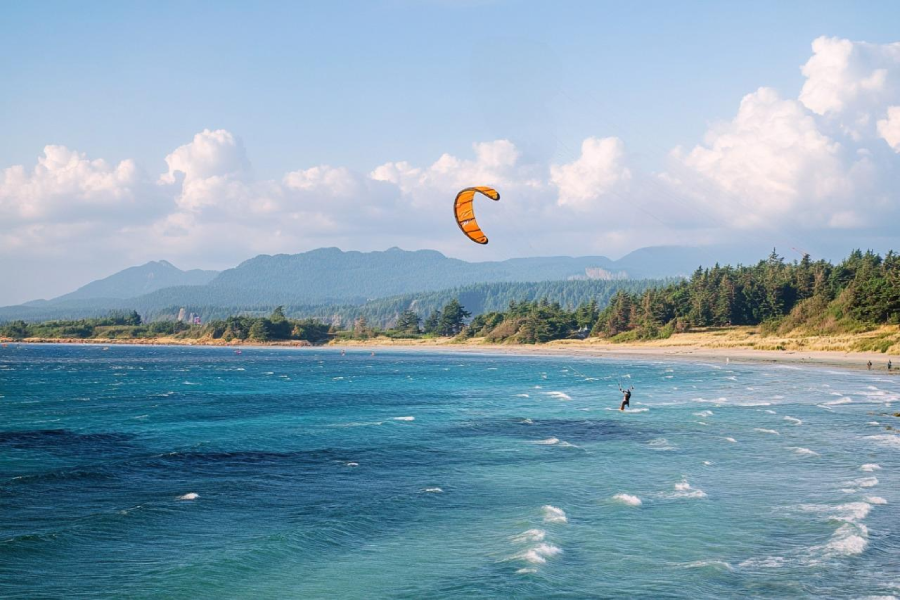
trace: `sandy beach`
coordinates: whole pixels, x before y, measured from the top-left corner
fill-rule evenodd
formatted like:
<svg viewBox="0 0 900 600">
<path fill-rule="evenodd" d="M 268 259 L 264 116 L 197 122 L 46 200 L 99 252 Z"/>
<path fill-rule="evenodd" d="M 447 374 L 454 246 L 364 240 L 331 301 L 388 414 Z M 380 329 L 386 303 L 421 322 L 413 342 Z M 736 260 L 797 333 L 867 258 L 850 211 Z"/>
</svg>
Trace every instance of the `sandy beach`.
<svg viewBox="0 0 900 600">
<path fill-rule="evenodd" d="M 9 347 L 19 344 L 85 344 L 105 346 L 122 344 L 133 345 L 188 346 L 255 347 L 286 347 L 303 348 L 364 349 L 376 352 L 381 349 L 470 353 L 493 353 L 519 355 L 553 355 L 577 357 L 659 359 L 701 362 L 742 362 L 796 364 L 866 370 L 868 361 L 872 361 L 872 371 L 887 374 L 887 361 L 892 360 L 894 364 L 893 374 L 900 374 L 900 353 L 890 353 L 818 349 L 826 343 L 816 338 L 795 338 L 792 343 L 808 345 L 807 349 L 786 347 L 782 350 L 742 346 L 735 339 L 745 336 L 747 331 L 727 331 L 727 338 L 720 334 L 700 333 L 675 335 L 668 339 L 633 343 L 613 343 L 599 339 L 576 340 L 562 340 L 536 345 L 514 344 L 491 344 L 477 338 L 461 342 L 451 338 L 411 339 L 394 339 L 383 337 L 366 340 L 337 341 L 324 346 L 312 346 L 306 341 L 245 342 L 205 339 L 165 338 L 122 340 L 82 339 L 52 339 L 0 340 Z M 778 338 L 765 338 L 767 345 L 779 344 Z"/>
</svg>

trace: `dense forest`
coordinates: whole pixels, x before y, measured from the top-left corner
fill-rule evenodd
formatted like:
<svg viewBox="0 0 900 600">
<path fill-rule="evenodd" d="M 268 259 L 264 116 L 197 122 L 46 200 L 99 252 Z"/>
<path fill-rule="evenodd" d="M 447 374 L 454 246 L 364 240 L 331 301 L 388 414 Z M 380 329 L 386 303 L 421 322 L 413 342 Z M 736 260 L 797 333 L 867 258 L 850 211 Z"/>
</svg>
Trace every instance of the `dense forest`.
<svg viewBox="0 0 900 600">
<path fill-rule="evenodd" d="M 798 262 L 787 263 L 773 251 L 769 258 L 753 266 L 719 267 L 696 271 L 690 279 L 638 294 L 619 292 L 601 313 L 594 327 L 595 334 L 611 337 L 623 336 L 633 339 L 655 338 L 697 327 L 740 325 L 763 325 L 763 332 L 782 333 L 798 330 L 812 334 L 821 334 L 858 331 L 880 324 L 900 324 L 900 257 L 892 251 L 883 257 L 872 252 L 855 251 L 841 263 L 834 265 L 826 261 L 811 261 L 808 255 Z"/>
<path fill-rule="evenodd" d="M 597 336 L 622 341 L 663 338 L 696 328 L 759 325 L 763 334 L 785 333 L 826 334 L 866 331 L 880 325 L 900 325 L 900 257 L 892 252 L 883 257 L 872 252 L 855 251 L 838 265 L 805 257 L 789 264 L 773 251 L 769 258 L 751 266 L 699 268 L 689 279 L 669 283 L 582 281 L 533 284 L 504 283 L 469 286 L 438 293 L 397 297 L 350 307 L 277 307 L 268 314 L 247 314 L 212 320 L 203 325 L 190 325 L 171 319 L 145 323 L 137 312 L 119 313 L 102 318 L 32 324 L 19 321 L 0 326 L 0 338 L 133 338 L 171 336 L 188 339 L 214 339 L 228 342 L 293 340 L 319 344 L 330 340 L 365 339 L 384 335 L 392 337 L 454 337 L 461 341 L 477 337 L 493 343 L 541 343 L 557 339 Z"/>
</svg>

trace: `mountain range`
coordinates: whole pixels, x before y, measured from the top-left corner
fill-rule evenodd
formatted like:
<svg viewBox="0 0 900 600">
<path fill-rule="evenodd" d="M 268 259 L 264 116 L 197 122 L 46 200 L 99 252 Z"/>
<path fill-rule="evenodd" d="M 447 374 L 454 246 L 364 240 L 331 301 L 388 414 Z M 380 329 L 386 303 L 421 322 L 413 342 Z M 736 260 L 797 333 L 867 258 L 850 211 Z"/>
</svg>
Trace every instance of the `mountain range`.
<svg viewBox="0 0 900 600">
<path fill-rule="evenodd" d="M 373 252 L 342 251 L 336 248 L 323 248 L 298 254 L 260 255 L 222 272 L 198 270 L 183 271 L 166 261 L 157 261 L 126 269 L 57 298 L 32 301 L 22 305 L 0 308 L 0 321 L 23 319 L 29 321 L 97 316 L 113 310 L 136 310 L 146 317 L 161 318 L 183 306 L 191 308 L 199 314 L 229 310 L 256 310 L 278 305 L 304 306 L 359 305 L 375 299 L 432 292 L 483 283 L 643 279 L 687 276 L 699 266 L 712 266 L 718 259 L 727 262 L 735 254 L 693 247 L 650 247 L 635 251 L 616 261 L 603 256 L 518 258 L 501 261 L 471 262 L 447 257 L 434 250 L 405 251 L 398 248 Z"/>
</svg>

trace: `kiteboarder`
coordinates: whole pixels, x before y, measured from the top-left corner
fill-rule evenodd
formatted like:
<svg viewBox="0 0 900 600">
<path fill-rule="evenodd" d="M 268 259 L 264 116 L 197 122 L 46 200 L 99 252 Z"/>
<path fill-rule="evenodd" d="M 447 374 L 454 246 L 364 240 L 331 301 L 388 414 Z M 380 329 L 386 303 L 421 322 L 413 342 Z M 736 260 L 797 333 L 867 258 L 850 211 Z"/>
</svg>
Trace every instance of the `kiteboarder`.
<svg viewBox="0 0 900 600">
<path fill-rule="evenodd" d="M 620 384 L 619 388 L 623 395 L 623 399 L 620 407 L 620 411 L 624 411 L 626 406 L 630 407 L 631 390 L 635 389 L 633 385 L 627 389 L 623 389 Z"/>
</svg>

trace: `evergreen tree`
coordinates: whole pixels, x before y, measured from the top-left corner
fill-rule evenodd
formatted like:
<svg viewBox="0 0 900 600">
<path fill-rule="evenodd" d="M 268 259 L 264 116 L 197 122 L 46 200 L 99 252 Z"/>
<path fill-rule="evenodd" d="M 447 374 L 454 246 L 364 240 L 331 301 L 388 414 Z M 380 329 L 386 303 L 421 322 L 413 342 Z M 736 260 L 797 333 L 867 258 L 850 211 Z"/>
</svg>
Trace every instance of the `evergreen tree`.
<svg viewBox="0 0 900 600">
<path fill-rule="evenodd" d="M 454 336 L 461 332 L 465 324 L 465 319 L 472 315 L 470 312 L 466 311 L 457 299 L 453 299 L 444 306 L 441 312 L 440 320 L 438 326 L 438 334 L 446 336 Z"/>
</svg>

